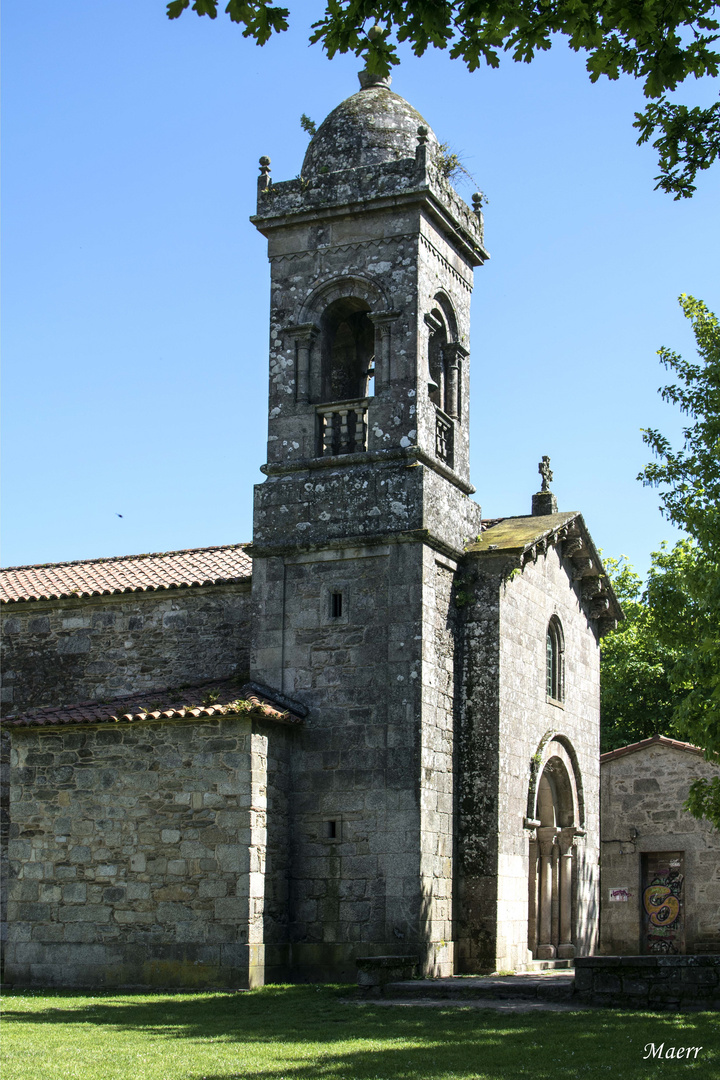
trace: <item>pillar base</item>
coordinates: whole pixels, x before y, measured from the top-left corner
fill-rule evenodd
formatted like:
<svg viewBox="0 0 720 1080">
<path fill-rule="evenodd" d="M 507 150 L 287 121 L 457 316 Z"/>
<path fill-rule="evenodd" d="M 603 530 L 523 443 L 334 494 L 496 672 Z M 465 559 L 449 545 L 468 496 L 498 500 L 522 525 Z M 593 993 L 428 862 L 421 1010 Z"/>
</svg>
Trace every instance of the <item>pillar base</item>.
<svg viewBox="0 0 720 1080">
<path fill-rule="evenodd" d="M 575 945 L 567 943 L 569 944 L 560 944 L 557 948 L 557 957 L 560 959 L 570 959 L 575 957 Z"/>
<path fill-rule="evenodd" d="M 550 944 L 542 944 L 538 946 L 536 958 L 542 960 L 554 959 L 556 956 L 556 949 L 554 945 Z"/>
</svg>

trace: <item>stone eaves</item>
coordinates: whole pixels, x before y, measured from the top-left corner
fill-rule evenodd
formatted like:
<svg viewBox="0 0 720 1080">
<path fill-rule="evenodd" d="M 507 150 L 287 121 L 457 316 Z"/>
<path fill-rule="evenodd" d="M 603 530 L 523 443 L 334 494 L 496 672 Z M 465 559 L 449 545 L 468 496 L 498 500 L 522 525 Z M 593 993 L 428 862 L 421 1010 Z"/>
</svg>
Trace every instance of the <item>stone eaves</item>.
<svg viewBox="0 0 720 1080">
<path fill-rule="evenodd" d="M 523 553 L 543 542 L 555 543 L 561 530 L 580 516 L 577 512 L 564 512 L 548 515 L 533 515 L 493 519 L 474 542 L 468 545 L 466 551 L 474 553 L 482 553 L 491 551 L 495 553 Z"/>
<path fill-rule="evenodd" d="M 466 554 L 485 559 L 503 556 L 520 568 L 544 554 L 550 546 L 559 546 L 571 577 L 579 583 L 580 596 L 588 618 L 599 621 L 601 633 L 612 629 L 624 614 L 581 515 L 577 512 L 559 512 L 552 514 L 502 518 L 488 521 L 480 536 L 466 547 Z"/>
<path fill-rule="evenodd" d="M 233 679 L 209 681 L 180 688 L 169 688 L 127 695 L 108 701 L 88 701 L 70 705 L 52 706 L 5 718 L 1 723 L 4 728 L 56 726 L 184 720 L 239 715 L 286 724 L 300 724 L 302 717 L 271 697 L 259 693 L 254 684 L 248 683 L 241 685 Z M 298 707 L 298 713 L 305 713 L 304 708 Z"/>
</svg>

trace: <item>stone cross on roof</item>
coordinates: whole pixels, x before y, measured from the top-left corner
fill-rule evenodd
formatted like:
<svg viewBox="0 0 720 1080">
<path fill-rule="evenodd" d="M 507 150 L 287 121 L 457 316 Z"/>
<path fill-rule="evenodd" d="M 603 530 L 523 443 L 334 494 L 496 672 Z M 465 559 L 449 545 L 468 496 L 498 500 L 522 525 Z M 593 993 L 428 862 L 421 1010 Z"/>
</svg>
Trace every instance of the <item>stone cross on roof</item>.
<svg viewBox="0 0 720 1080">
<path fill-rule="evenodd" d="M 552 514 L 557 512 L 557 499 L 550 489 L 550 484 L 553 478 L 553 473 L 550 468 L 550 456 L 544 455 L 538 466 L 538 470 L 542 478 L 541 490 L 532 496 L 532 515 L 543 515 Z"/>
<path fill-rule="evenodd" d="M 550 483 L 553 478 L 553 473 L 550 468 L 550 456 L 544 455 L 541 461 L 538 465 L 538 471 L 542 478 L 541 492 L 550 492 Z"/>
</svg>

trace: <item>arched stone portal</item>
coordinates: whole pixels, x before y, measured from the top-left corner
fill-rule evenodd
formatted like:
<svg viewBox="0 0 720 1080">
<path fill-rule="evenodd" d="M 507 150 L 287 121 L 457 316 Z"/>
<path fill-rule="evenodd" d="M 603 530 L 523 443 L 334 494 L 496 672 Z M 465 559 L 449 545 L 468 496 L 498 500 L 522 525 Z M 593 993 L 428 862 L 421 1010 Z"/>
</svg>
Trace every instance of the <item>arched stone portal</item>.
<svg viewBox="0 0 720 1080">
<path fill-rule="evenodd" d="M 576 839 L 584 834 L 581 821 L 582 801 L 575 772 L 575 764 L 563 743 L 554 738 L 545 746 L 534 792 L 530 793 L 534 811 L 532 818 L 534 833 L 530 840 L 529 863 L 529 947 L 535 960 L 568 959 L 575 956 L 575 865 Z"/>
</svg>

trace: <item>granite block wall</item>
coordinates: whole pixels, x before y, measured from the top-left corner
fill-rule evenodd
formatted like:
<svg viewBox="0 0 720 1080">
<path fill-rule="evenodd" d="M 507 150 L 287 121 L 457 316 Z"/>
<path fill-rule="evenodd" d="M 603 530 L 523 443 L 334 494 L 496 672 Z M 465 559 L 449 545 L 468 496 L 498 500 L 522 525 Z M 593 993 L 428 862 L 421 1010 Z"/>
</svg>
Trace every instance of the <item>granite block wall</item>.
<svg viewBox="0 0 720 1080">
<path fill-rule="evenodd" d="M 286 768 L 285 732 L 256 730 L 243 716 L 214 719 L 74 728 L 12 728 L 9 920 L 6 978 L 13 985 L 76 986 L 253 986 L 263 982 L 266 907 L 270 921 L 270 938 L 281 936 L 286 889 L 285 844 L 277 832 L 287 833 Z M 276 822 L 268 845 L 268 801 Z M 268 743 L 279 740 L 269 757 L 274 765 L 268 777 Z M 272 867 L 266 874 L 266 854 Z"/>
<path fill-rule="evenodd" d="M 37 707 L 111 698 L 134 692 L 224 677 L 249 670 L 250 581 L 242 584 L 82 598 L 66 597 L 56 601 L 38 601 L 4 605 L 2 628 L 3 714 L 15 714 Z"/>
<path fill-rule="evenodd" d="M 463 565 L 458 586 L 464 608 L 464 644 L 461 719 L 458 955 L 460 971 L 522 969 L 532 958 L 529 936 L 529 894 L 530 842 L 535 832 L 525 824 L 532 816 L 529 797 L 534 776 L 538 776 L 551 753 L 565 754 L 576 790 L 575 824 L 583 834 L 576 840 L 574 858 L 573 938 L 578 955 L 594 950 L 598 921 L 598 858 L 599 652 L 595 628 L 582 609 L 578 586 L 563 564 L 561 551 L 554 547 L 520 569 L 516 560 L 499 554 L 468 558 Z M 565 636 L 566 697 L 562 705 L 551 702 L 546 695 L 546 629 L 553 614 L 560 618 Z"/>
<path fill-rule="evenodd" d="M 686 952 L 703 951 L 720 952 L 720 833 L 709 822 L 697 820 L 682 807 L 694 778 L 718 776 L 718 767 L 705 761 L 701 754 L 655 742 L 635 752 L 604 760 L 601 765 L 602 852 L 601 867 L 601 952 L 607 955 L 635 955 L 642 952 L 642 854 L 669 851 L 684 853 L 684 935 Z M 627 891 L 628 900 L 610 902 L 610 895 L 617 890 Z"/>
<path fill-rule="evenodd" d="M 720 1009 L 720 955 L 688 956 L 597 956 L 578 959 L 574 979 L 575 999 L 582 1005 L 592 1005 L 604 1008 L 636 1008 L 645 1010 L 670 1012 Z M 690 1042 L 701 1042 L 700 1038 L 683 1040 L 682 1053 L 671 1044 L 678 1041 L 659 1037 L 658 1042 L 645 1045 L 647 1056 L 663 1057 L 663 1045 L 669 1044 L 665 1056 L 697 1060 L 704 1047 L 687 1048 Z"/>
<path fill-rule="evenodd" d="M 500 643 L 499 638 L 499 568 L 493 573 L 480 574 L 473 560 L 463 560 L 456 584 L 456 598 L 462 621 L 462 648 L 458 661 L 460 680 L 458 696 L 458 789 L 457 818 L 458 822 L 455 931 L 456 973 L 462 974 L 495 969 L 497 950 L 497 906 L 499 746 Z"/>
<path fill-rule="evenodd" d="M 252 675 L 259 681 L 278 687 L 310 707 L 310 714 L 290 759 L 293 822 L 290 937 L 293 973 L 305 977 L 353 977 L 355 954 L 412 948 L 419 938 L 419 739 L 420 703 L 421 545 L 389 544 L 360 548 L 328 549 L 279 558 L 256 558 L 254 565 L 254 603 L 263 616 L 255 626 Z M 332 615 L 332 594 L 342 595 L 342 614 Z"/>
<path fill-rule="evenodd" d="M 305 977 L 353 977 L 355 955 L 404 951 L 421 957 L 426 972 L 448 974 L 453 964 L 452 892 L 454 831 L 453 789 L 456 622 L 453 601 L 454 562 L 423 544 L 390 543 L 365 547 L 326 549 L 280 558 L 256 558 L 254 566 L 255 605 L 262 614 L 255 631 L 253 678 L 278 687 L 309 706 L 311 715 L 297 739 L 290 766 L 293 827 L 290 936 L 294 969 Z M 332 594 L 342 596 L 342 615 L 332 616 Z"/>
<path fill-rule="evenodd" d="M 504 931 L 497 952 L 503 956 L 502 967 L 513 968 L 527 959 L 528 925 L 527 883 L 528 879 L 528 831 L 518 828 L 528 811 L 528 787 L 533 756 L 541 752 L 540 769 L 552 751 L 549 738 L 556 739 L 569 753 L 568 769 L 576 787 L 574 825 L 585 833 L 576 840 L 574 863 L 574 940 L 578 956 L 593 953 L 598 936 L 599 784 L 599 644 L 596 628 L 584 611 L 579 594 L 580 586 L 563 560 L 560 544 L 524 567 L 521 573 L 502 586 L 500 602 L 500 654 L 501 676 L 500 726 L 499 853 L 500 862 L 499 919 Z M 558 616 L 564 633 L 565 699 L 561 705 L 550 701 L 546 694 L 546 632 L 551 616 Z"/>
<path fill-rule="evenodd" d="M 423 585 L 422 710 L 420 776 L 420 878 L 426 959 L 424 969 L 427 975 L 446 976 L 454 973 L 454 929 L 453 918 L 455 857 L 455 774 L 456 760 L 455 735 L 456 657 L 458 630 L 454 593 L 455 563 L 429 548 L 424 548 Z"/>
</svg>

